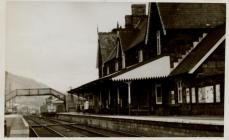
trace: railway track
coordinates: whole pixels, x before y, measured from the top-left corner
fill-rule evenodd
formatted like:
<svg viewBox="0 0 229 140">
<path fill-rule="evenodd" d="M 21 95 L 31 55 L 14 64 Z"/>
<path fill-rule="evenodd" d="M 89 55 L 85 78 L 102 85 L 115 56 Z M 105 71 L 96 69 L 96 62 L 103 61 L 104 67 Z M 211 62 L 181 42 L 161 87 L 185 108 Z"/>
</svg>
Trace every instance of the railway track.
<svg viewBox="0 0 229 140">
<path fill-rule="evenodd" d="M 132 134 L 125 132 L 113 131 L 105 129 L 98 128 L 82 125 L 69 122 L 65 121 L 59 120 L 48 118 L 46 118 L 50 121 L 55 123 L 59 123 L 67 125 L 71 125 L 70 126 L 75 128 L 78 129 L 84 130 L 97 133 L 98 134 L 102 135 L 106 137 L 141 137 L 138 135 Z"/>
<path fill-rule="evenodd" d="M 46 118 L 34 116 L 25 117 L 25 118 L 28 122 L 30 125 L 31 131 L 34 131 L 35 136 L 38 137 L 137 137 L 137 135 L 121 132 L 116 132 L 108 130 L 101 129 L 87 126 L 77 124 L 69 122 Z M 47 131 L 47 135 L 46 133 Z"/>
<path fill-rule="evenodd" d="M 37 121 L 34 121 L 36 120 L 26 118 L 30 126 L 30 131 L 33 131 L 35 137 L 61 137 L 65 136 L 63 135 L 57 131 L 45 125 L 43 125 Z"/>
</svg>

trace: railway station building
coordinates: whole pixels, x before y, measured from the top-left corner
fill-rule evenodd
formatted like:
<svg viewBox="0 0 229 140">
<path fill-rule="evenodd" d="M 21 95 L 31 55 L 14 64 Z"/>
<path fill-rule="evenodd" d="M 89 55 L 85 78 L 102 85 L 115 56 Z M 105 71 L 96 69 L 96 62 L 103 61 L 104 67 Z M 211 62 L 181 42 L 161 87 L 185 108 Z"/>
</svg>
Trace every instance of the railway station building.
<svg viewBox="0 0 229 140">
<path fill-rule="evenodd" d="M 132 14 L 125 16 L 125 27 L 118 26 L 110 32 L 98 32 L 98 40 L 97 65 L 99 78 L 76 88 L 70 90 L 68 93 L 83 97 L 89 102 L 89 108 L 87 111 L 92 113 L 113 114 L 146 115 L 224 115 L 224 92 L 225 58 L 225 40 L 226 4 L 200 3 L 149 3 L 148 8 L 148 14 L 146 14 L 146 5 L 142 4 L 134 4 L 131 6 Z"/>
</svg>

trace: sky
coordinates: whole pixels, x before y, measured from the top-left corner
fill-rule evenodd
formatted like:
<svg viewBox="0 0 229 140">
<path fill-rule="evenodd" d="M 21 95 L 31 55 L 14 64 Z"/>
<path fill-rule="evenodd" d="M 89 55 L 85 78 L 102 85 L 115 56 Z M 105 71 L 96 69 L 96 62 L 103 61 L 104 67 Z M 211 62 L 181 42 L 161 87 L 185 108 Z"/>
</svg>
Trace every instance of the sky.
<svg viewBox="0 0 229 140">
<path fill-rule="evenodd" d="M 12 1 L 7 2 L 6 31 L 6 69 L 7 71 L 17 75 L 27 77 L 43 83 L 54 89 L 64 92 L 68 91 L 70 88 L 74 88 L 98 78 L 98 71 L 96 67 L 97 47 L 97 26 L 100 33 L 101 32 L 107 32 L 112 30 L 117 24 L 117 22 L 124 27 L 124 16 L 131 14 L 131 3 L 103 3 L 61 2 L 21 2 Z"/>
</svg>

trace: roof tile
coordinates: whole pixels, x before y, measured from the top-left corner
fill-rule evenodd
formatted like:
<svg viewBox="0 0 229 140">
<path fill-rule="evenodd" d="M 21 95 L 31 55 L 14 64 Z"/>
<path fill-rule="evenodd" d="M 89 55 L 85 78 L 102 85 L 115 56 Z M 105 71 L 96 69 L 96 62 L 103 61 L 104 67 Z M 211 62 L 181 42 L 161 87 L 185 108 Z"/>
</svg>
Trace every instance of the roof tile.
<svg viewBox="0 0 229 140">
<path fill-rule="evenodd" d="M 158 5 L 160 12 L 165 28 L 207 28 L 212 27 L 212 28 L 222 24 L 225 23 L 226 19 L 226 6 L 225 4 L 207 3 L 158 3 Z"/>
<path fill-rule="evenodd" d="M 111 53 L 115 51 L 117 49 L 115 49 L 117 46 L 117 34 L 113 32 L 108 32 L 110 33 L 98 33 L 99 39 L 99 45 L 101 52 L 102 59 L 102 63 L 105 63 L 103 62 L 107 61 L 107 59 L 111 57 Z"/>
</svg>

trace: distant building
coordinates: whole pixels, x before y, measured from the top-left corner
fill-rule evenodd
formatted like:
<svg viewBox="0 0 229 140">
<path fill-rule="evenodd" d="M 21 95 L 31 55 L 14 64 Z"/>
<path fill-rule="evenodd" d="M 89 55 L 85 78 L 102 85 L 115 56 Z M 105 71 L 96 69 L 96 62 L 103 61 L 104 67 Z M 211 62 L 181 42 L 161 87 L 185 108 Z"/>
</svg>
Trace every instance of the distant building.
<svg viewBox="0 0 229 140">
<path fill-rule="evenodd" d="M 54 96 L 48 96 L 50 97 L 46 98 L 45 102 L 42 106 L 41 104 L 40 111 L 42 113 L 52 113 L 61 112 L 65 112 L 65 108 L 64 101 L 58 99 L 53 97 Z"/>
<path fill-rule="evenodd" d="M 19 109 L 18 110 L 19 113 L 24 115 L 28 115 L 29 113 L 29 107 L 28 106 L 24 106 Z"/>
<path fill-rule="evenodd" d="M 121 114 L 145 114 L 168 115 L 224 115 L 224 86 L 225 64 L 225 40 L 226 4 L 206 3 L 149 3 L 148 15 L 145 14 L 146 9 L 144 4 L 136 4 L 132 5 L 132 15 L 125 15 L 125 29 L 119 26 L 108 33 L 98 32 L 98 38 L 97 66 L 99 73 L 99 79 L 93 81 L 69 91 L 72 94 L 82 94 L 89 102 L 92 112 L 100 113 Z"/>
<path fill-rule="evenodd" d="M 48 112 L 48 109 L 47 104 L 44 103 L 44 104 L 40 106 L 40 113 L 44 113 Z"/>
</svg>

